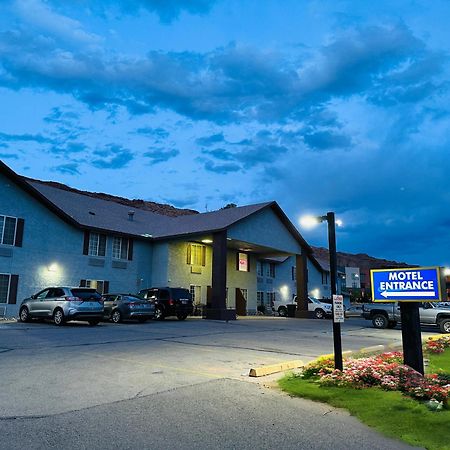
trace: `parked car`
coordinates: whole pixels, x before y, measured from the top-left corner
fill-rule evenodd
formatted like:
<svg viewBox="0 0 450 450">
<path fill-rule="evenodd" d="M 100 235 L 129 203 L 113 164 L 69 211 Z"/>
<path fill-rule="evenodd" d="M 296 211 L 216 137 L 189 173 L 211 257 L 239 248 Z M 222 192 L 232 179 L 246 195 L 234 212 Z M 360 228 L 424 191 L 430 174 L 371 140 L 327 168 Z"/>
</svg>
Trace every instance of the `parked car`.
<svg viewBox="0 0 450 450">
<path fill-rule="evenodd" d="M 129 294 L 103 294 L 104 304 L 104 317 L 115 323 L 120 323 L 122 320 L 135 319 L 140 322 L 144 322 L 154 317 L 155 311 L 155 305 L 151 302 L 135 295 Z"/>
<path fill-rule="evenodd" d="M 171 316 L 175 316 L 180 320 L 185 320 L 189 314 L 193 314 L 193 306 L 192 297 L 188 289 L 183 288 L 161 287 L 155 287 L 141 290 L 138 295 L 143 298 L 149 300 L 155 304 L 155 309 L 154 318 L 157 320 L 162 320 L 166 317 Z"/>
<path fill-rule="evenodd" d="M 97 325 L 103 319 L 104 309 L 102 297 L 96 290 L 91 288 L 69 287 L 49 287 L 23 300 L 19 309 L 19 319 L 24 323 L 36 318 L 45 319 L 50 319 L 58 326 L 62 325 L 66 322 L 75 320 L 84 321 L 88 321 L 91 326 Z"/>
<path fill-rule="evenodd" d="M 314 312 L 315 317 L 320 319 L 332 316 L 332 305 L 322 302 L 314 298 L 310 297 L 308 299 L 308 311 Z M 272 301 L 272 308 L 279 313 L 279 315 L 283 317 L 287 317 L 288 313 L 288 305 L 297 304 L 297 298 L 295 295 L 290 301 L 276 300 Z"/>
<path fill-rule="evenodd" d="M 363 310 L 362 309 L 362 305 L 358 304 L 353 304 L 355 305 L 344 306 L 344 314 L 345 318 L 356 317 L 362 317 Z"/>
<path fill-rule="evenodd" d="M 363 305 L 363 317 L 368 320 L 371 320 L 374 327 L 379 329 L 394 328 L 401 319 L 400 306 L 396 301 L 395 303 L 369 303 Z M 442 307 L 432 302 L 424 302 L 419 304 L 419 311 L 420 323 L 423 325 L 431 325 L 438 326 L 442 333 L 450 333 L 450 308 L 446 307 Z"/>
</svg>

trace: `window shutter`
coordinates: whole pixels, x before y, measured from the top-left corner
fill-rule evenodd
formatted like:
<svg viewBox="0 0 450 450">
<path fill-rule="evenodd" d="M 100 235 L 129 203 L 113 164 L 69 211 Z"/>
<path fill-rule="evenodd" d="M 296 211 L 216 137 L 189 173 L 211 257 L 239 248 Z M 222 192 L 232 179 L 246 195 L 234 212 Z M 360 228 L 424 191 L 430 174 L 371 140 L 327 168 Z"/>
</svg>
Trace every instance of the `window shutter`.
<svg viewBox="0 0 450 450">
<path fill-rule="evenodd" d="M 191 263 L 191 244 L 187 244 L 187 264 L 190 265 Z"/>
<path fill-rule="evenodd" d="M 10 286 L 9 291 L 8 304 L 16 304 L 17 298 L 18 280 L 19 276 L 17 275 L 11 275 L 10 280 Z"/>
<path fill-rule="evenodd" d="M 202 246 L 201 248 L 202 250 L 202 254 L 201 252 L 202 258 L 202 266 L 206 266 L 206 246 Z"/>
<path fill-rule="evenodd" d="M 237 252 L 236 255 L 236 270 L 239 270 L 239 252 Z"/>
<path fill-rule="evenodd" d="M 109 281 L 104 281 L 103 284 L 103 294 L 105 294 L 109 292 Z"/>
<path fill-rule="evenodd" d="M 88 255 L 89 249 L 89 238 L 90 234 L 88 230 L 84 231 L 84 235 L 83 250 L 83 255 Z"/>
<path fill-rule="evenodd" d="M 15 241 L 14 245 L 17 247 L 22 247 L 23 238 L 24 224 L 24 219 L 19 218 L 18 220 L 17 218 L 16 230 L 16 234 Z"/>
<path fill-rule="evenodd" d="M 129 239 L 128 242 L 128 260 L 130 260 L 130 262 L 133 258 L 133 239 Z"/>
<path fill-rule="evenodd" d="M 80 280 L 80 287 L 86 287 L 86 281 L 87 280 L 84 279 Z"/>
</svg>

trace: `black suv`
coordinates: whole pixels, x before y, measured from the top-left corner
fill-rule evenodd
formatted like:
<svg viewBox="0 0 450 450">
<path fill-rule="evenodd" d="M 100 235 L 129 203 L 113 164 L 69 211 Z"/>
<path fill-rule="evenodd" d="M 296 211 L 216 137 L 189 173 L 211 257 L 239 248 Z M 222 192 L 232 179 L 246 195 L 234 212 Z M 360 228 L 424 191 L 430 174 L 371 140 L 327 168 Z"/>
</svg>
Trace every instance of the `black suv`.
<svg viewBox="0 0 450 450">
<path fill-rule="evenodd" d="M 138 295 L 154 303 L 155 305 L 154 319 L 161 320 L 168 316 L 175 316 L 180 320 L 185 320 L 189 314 L 192 314 L 193 310 L 193 304 L 191 295 L 188 290 L 183 288 L 161 287 L 140 290 Z"/>
</svg>

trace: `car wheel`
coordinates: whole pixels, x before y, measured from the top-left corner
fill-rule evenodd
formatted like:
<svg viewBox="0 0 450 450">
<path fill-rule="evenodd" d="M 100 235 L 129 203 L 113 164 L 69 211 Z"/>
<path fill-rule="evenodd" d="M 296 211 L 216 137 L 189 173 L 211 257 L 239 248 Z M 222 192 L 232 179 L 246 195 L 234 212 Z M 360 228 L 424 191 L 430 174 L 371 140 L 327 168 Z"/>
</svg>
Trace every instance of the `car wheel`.
<svg viewBox="0 0 450 450">
<path fill-rule="evenodd" d="M 186 314 L 182 314 L 181 313 L 177 314 L 178 321 L 179 320 L 181 321 L 186 319 L 188 315 Z"/>
<path fill-rule="evenodd" d="M 163 310 L 160 306 L 157 306 L 155 309 L 155 314 L 154 316 L 155 320 L 163 320 L 165 318 Z"/>
<path fill-rule="evenodd" d="M 146 318 L 142 317 L 140 318 L 138 318 L 139 323 L 145 323 L 148 319 L 145 317 Z"/>
<path fill-rule="evenodd" d="M 280 307 L 278 310 L 279 316 L 283 317 L 287 317 L 287 308 L 283 307 Z"/>
<path fill-rule="evenodd" d="M 319 309 L 316 309 L 314 313 L 316 318 L 319 319 L 323 319 L 325 317 L 325 313 L 322 309 L 318 308 Z"/>
<path fill-rule="evenodd" d="M 62 310 L 58 308 L 58 309 L 55 310 L 53 314 L 53 321 L 55 325 L 59 326 L 63 325 L 65 321 L 64 314 Z"/>
<path fill-rule="evenodd" d="M 100 322 L 100 320 L 90 320 L 88 322 L 90 327 L 91 326 L 95 326 L 99 324 Z"/>
<path fill-rule="evenodd" d="M 387 328 L 388 324 L 388 320 L 387 317 L 381 314 L 377 314 L 373 316 L 372 321 L 374 327 L 378 329 L 383 329 Z"/>
<path fill-rule="evenodd" d="M 450 333 L 450 319 L 448 318 L 447 318 L 440 321 L 439 324 L 440 331 L 443 333 Z"/>
<path fill-rule="evenodd" d="M 29 322 L 31 318 L 27 306 L 26 308 L 25 306 L 20 309 L 19 318 L 21 322 Z"/>
<path fill-rule="evenodd" d="M 397 321 L 389 321 L 387 327 L 387 328 L 391 329 L 396 327 L 397 325 Z"/>
<path fill-rule="evenodd" d="M 122 320 L 122 316 L 119 310 L 115 309 L 117 310 L 114 310 L 111 316 L 111 319 L 113 323 L 120 323 Z"/>
</svg>

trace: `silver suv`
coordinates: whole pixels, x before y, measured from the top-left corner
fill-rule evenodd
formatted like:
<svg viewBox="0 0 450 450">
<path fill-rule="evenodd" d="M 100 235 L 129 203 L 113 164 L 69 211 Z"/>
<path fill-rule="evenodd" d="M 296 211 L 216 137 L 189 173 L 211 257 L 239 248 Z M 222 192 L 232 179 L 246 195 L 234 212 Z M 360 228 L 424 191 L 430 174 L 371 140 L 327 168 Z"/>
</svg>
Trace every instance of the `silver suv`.
<svg viewBox="0 0 450 450">
<path fill-rule="evenodd" d="M 91 288 L 50 287 L 41 291 L 22 301 L 19 310 L 19 320 L 23 322 L 28 322 L 32 319 L 36 318 L 45 319 L 50 319 L 58 326 L 63 325 L 65 322 L 73 320 L 88 321 L 90 326 L 95 326 L 102 320 L 104 312 L 103 300 L 101 295 Z"/>
</svg>

